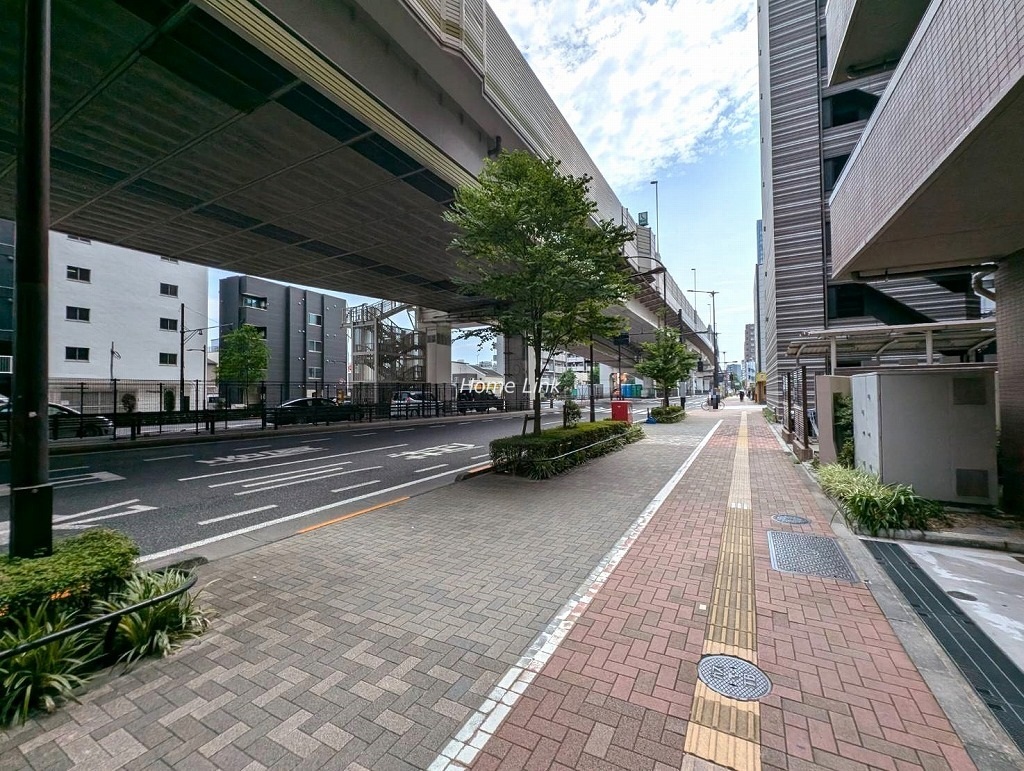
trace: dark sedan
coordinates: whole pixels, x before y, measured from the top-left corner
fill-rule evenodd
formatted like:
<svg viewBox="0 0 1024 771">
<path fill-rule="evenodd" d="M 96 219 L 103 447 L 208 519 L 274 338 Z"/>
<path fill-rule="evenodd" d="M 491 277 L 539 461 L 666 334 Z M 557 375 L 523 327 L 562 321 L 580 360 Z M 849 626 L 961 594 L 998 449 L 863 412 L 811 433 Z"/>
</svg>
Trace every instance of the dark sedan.
<svg viewBox="0 0 1024 771">
<path fill-rule="evenodd" d="M 321 397 L 303 397 L 284 402 L 276 407 L 267 410 L 267 421 L 274 425 L 286 425 L 332 421 L 349 420 L 358 417 L 358 408 L 349 404 L 338 404 L 337 400 Z"/>
<path fill-rule="evenodd" d="M 89 415 L 59 404 L 50 403 L 48 407 L 49 429 L 49 435 L 51 439 L 77 437 L 109 435 L 113 429 L 113 424 L 110 419 L 100 415 Z M 9 442 L 11 415 L 11 406 L 9 402 L 0 406 L 0 441 Z"/>
</svg>

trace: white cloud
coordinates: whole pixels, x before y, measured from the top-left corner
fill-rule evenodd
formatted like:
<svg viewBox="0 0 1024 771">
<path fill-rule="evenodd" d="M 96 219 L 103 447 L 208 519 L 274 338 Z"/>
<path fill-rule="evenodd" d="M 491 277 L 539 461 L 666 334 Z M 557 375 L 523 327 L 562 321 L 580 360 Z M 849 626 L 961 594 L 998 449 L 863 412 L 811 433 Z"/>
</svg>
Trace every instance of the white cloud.
<svg viewBox="0 0 1024 771">
<path fill-rule="evenodd" d="M 658 170 L 693 161 L 743 135 L 745 141 L 757 125 L 758 109 L 756 6 L 754 0 L 489 0 L 490 4 L 613 188 L 629 187 L 654 178 Z"/>
</svg>

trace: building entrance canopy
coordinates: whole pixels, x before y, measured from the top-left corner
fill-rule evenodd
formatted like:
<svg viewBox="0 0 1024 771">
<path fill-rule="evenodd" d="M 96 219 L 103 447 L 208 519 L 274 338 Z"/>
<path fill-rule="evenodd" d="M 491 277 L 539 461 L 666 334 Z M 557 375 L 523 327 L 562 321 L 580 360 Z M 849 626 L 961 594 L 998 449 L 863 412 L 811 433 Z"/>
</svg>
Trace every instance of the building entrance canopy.
<svg viewBox="0 0 1024 771">
<path fill-rule="evenodd" d="M 968 356 L 992 343 L 996 338 L 996 318 L 988 318 L 951 322 L 914 324 L 908 325 L 834 328 L 807 332 L 789 343 L 786 354 L 796 357 L 798 366 L 801 357 L 830 356 L 833 363 L 843 359 L 864 359 L 889 354 L 925 355 L 930 364 L 935 353 L 950 356 Z"/>
</svg>

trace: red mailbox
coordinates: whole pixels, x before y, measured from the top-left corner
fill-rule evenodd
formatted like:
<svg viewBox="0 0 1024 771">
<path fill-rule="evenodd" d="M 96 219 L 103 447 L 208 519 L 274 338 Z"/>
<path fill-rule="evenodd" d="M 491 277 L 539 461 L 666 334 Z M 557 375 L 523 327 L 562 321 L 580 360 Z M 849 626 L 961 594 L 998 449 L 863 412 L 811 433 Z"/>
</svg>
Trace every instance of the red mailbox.
<svg viewBox="0 0 1024 771">
<path fill-rule="evenodd" d="M 628 423 L 633 423 L 632 410 L 632 403 L 622 400 L 613 400 L 611 403 L 612 415 L 612 419 L 618 421 L 624 421 Z"/>
</svg>

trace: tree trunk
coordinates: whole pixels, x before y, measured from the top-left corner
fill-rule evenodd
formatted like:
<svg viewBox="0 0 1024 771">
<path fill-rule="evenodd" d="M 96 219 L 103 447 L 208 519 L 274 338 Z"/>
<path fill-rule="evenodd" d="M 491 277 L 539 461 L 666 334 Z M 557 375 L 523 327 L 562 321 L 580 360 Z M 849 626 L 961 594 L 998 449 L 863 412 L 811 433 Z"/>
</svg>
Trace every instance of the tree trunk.
<svg viewBox="0 0 1024 771">
<path fill-rule="evenodd" d="M 534 367 L 534 382 L 532 383 L 534 402 L 533 408 L 534 414 L 534 428 L 533 433 L 538 435 L 542 432 L 541 419 L 541 395 L 539 387 L 541 374 L 541 363 L 542 365 L 541 350 L 540 329 L 535 329 L 534 340 L 535 366 Z"/>
<path fill-rule="evenodd" d="M 669 404 L 669 385 L 667 382 L 663 384 L 663 407 L 668 408 Z"/>
</svg>

